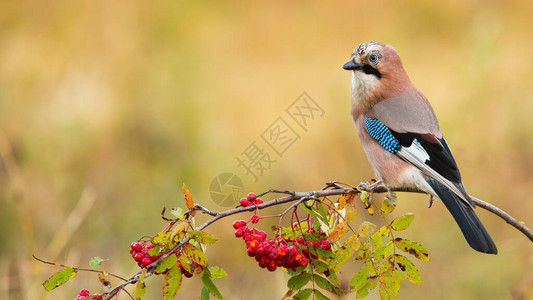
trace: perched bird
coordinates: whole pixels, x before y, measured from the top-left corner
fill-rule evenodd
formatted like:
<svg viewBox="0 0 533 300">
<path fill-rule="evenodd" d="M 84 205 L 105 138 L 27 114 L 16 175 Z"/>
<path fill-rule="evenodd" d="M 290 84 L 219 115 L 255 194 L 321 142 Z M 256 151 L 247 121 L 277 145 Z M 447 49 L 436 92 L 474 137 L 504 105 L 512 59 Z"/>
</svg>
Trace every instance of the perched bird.
<svg viewBox="0 0 533 300">
<path fill-rule="evenodd" d="M 419 189 L 439 198 L 450 212 L 459 226 L 467 242 L 473 249 L 484 253 L 497 254 L 497 249 L 493 241 L 473 210 L 475 205 L 465 190 L 458 168 L 448 145 L 441 132 L 434 112 L 430 104 L 424 96 L 411 82 L 395 49 L 391 46 L 375 42 L 359 44 L 353 52 L 351 58 L 342 68 L 352 71 L 351 112 L 364 150 L 378 178 L 389 188 Z"/>
</svg>

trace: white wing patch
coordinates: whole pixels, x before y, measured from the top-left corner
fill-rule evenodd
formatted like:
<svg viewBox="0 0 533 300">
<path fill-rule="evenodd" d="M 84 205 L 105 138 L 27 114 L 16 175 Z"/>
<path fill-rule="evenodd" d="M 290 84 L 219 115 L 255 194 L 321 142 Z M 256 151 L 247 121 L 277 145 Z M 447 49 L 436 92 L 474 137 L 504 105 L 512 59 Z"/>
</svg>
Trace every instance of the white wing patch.
<svg viewBox="0 0 533 300">
<path fill-rule="evenodd" d="M 401 147 L 399 151 L 396 154 L 405 160 L 409 162 L 421 170 L 424 174 L 433 178 L 442 184 L 463 200 L 467 205 L 472 206 L 470 202 L 466 199 L 461 191 L 452 183 L 430 167 L 426 163 L 426 161 L 430 160 L 430 156 L 416 139 L 412 143 L 410 147 Z"/>
</svg>

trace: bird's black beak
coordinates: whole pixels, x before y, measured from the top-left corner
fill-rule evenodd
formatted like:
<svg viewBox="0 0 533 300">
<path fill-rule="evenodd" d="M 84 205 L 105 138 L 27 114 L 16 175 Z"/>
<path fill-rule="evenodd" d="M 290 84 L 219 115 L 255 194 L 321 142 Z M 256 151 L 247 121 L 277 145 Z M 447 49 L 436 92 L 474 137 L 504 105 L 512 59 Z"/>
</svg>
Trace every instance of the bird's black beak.
<svg viewBox="0 0 533 300">
<path fill-rule="evenodd" d="M 351 60 L 350 60 L 343 65 L 343 69 L 348 70 L 354 70 L 361 69 L 364 65 L 365 64 L 361 64 L 355 63 L 353 59 Z"/>
</svg>

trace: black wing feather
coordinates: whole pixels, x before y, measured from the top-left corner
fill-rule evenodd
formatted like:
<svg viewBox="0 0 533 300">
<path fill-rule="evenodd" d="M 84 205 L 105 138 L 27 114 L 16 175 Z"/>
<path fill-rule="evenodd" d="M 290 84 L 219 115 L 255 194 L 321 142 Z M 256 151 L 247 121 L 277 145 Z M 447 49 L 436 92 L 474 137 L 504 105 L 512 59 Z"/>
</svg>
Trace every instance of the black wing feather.
<svg viewBox="0 0 533 300">
<path fill-rule="evenodd" d="M 461 177 L 458 168 L 449 148 L 444 139 L 436 139 L 428 141 L 428 136 L 416 133 L 399 133 L 392 131 L 392 133 L 398 140 L 403 147 L 409 147 L 415 139 L 419 142 L 430 157 L 425 163 L 434 170 L 448 180 L 457 184 L 461 184 Z"/>
</svg>

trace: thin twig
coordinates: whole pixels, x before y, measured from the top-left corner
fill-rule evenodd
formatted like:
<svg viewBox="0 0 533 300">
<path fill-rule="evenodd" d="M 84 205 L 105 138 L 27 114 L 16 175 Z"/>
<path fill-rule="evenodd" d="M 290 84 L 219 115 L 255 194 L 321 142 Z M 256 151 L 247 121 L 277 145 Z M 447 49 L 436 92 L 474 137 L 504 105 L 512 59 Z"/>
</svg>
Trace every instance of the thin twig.
<svg viewBox="0 0 533 300">
<path fill-rule="evenodd" d="M 128 280 L 120 276 L 109 272 L 85 268 L 81 268 L 71 267 L 75 270 L 78 271 L 84 271 L 97 273 L 103 275 L 103 276 L 108 275 L 112 276 L 126 282 Z M 61 267 L 70 267 L 65 265 L 51 262 L 41 259 L 32 254 L 32 257 L 38 261 L 42 262 L 43 263 Z"/>
<path fill-rule="evenodd" d="M 470 197 L 476 205 L 486 210 L 495 214 L 520 231 L 525 235 L 533 242 L 533 231 L 507 213 L 499 208 L 489 203 L 483 201 L 477 198 L 470 196 Z"/>
</svg>

